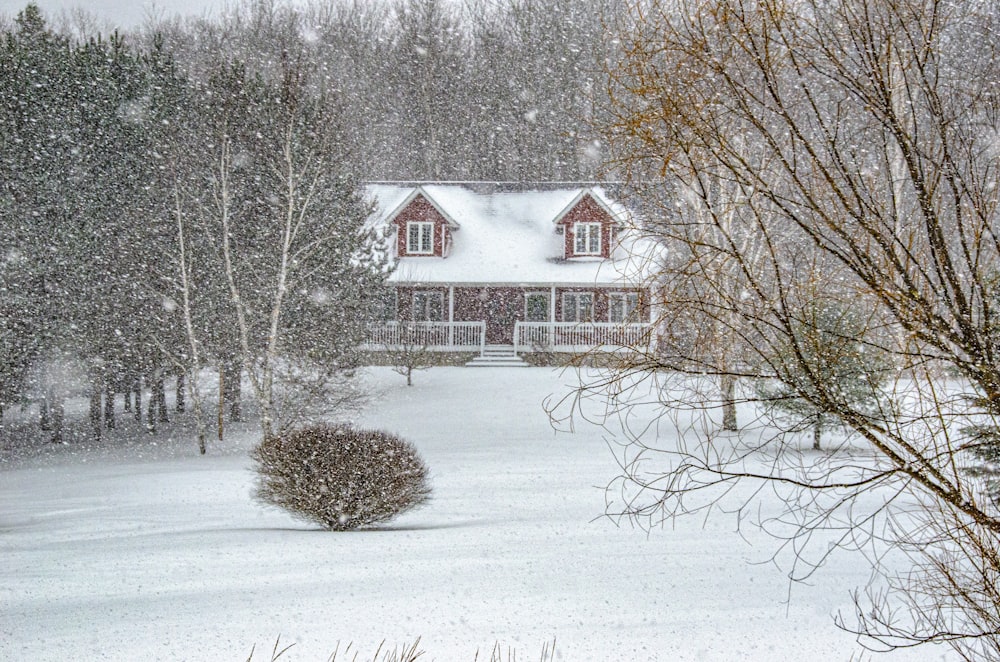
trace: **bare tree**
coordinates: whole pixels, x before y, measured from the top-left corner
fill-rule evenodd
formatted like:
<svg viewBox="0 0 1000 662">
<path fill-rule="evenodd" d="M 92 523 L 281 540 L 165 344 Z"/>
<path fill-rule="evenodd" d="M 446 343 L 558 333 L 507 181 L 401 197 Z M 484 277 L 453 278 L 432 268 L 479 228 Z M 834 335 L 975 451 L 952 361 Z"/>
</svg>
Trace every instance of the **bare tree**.
<svg viewBox="0 0 1000 662">
<path fill-rule="evenodd" d="M 393 370 L 406 378 L 407 386 L 412 386 L 412 377 L 414 372 L 428 368 L 434 365 L 433 353 L 429 348 L 430 335 L 426 327 L 426 323 L 411 321 L 396 322 L 396 338 L 386 346 L 385 351 Z"/>
<path fill-rule="evenodd" d="M 625 407 L 625 375 L 673 380 L 659 391 L 671 419 L 685 430 L 676 449 L 637 436 L 626 459 L 620 514 L 654 519 L 713 506 L 701 496 L 743 481 L 777 488 L 785 498 L 785 517 L 798 524 L 790 540 L 806 572 L 816 563 L 804 544 L 820 531 L 834 531 L 844 547 L 878 541 L 913 554 L 917 572 L 883 577 L 889 588 L 857 613 L 855 628 L 870 647 L 946 642 L 968 659 L 996 657 L 1000 648 L 995 582 L 1000 574 L 1000 515 L 978 479 L 966 470 L 970 446 L 980 443 L 962 430 L 995 425 L 1000 409 L 1000 345 L 995 340 L 995 286 L 1000 247 L 995 231 L 1000 173 L 997 16 L 990 3 L 921 0 L 634 0 L 613 35 L 621 54 L 610 68 L 608 139 L 613 153 L 612 167 L 631 182 L 648 211 L 646 229 L 677 257 L 664 262 L 656 278 L 665 342 L 620 364 L 612 395 Z M 796 397 L 843 422 L 855 435 L 818 462 L 804 462 L 796 434 L 745 435 L 726 444 L 716 426 L 692 427 L 691 417 L 719 400 L 700 387 L 699 371 L 723 379 L 778 379 Z M 850 340 L 894 367 L 892 380 L 869 386 L 879 406 L 850 397 L 828 377 L 808 342 L 819 330 L 810 311 L 825 303 L 867 311 Z M 709 342 L 670 342 L 682 324 Z M 649 473 L 645 463 L 655 456 L 669 459 L 667 468 Z M 876 508 L 862 497 L 879 494 Z"/>
<path fill-rule="evenodd" d="M 185 206 L 181 201 L 182 187 L 175 179 L 174 192 L 174 213 L 177 229 L 176 245 L 177 249 L 176 261 L 177 265 L 176 289 L 180 295 L 180 308 L 189 348 L 187 355 L 188 361 L 179 366 L 182 375 L 186 372 L 190 374 L 190 379 L 185 380 L 193 402 L 199 452 L 205 455 L 206 449 L 207 427 L 204 416 L 203 400 L 198 381 L 198 374 L 203 364 L 203 359 L 201 346 L 202 342 L 194 323 L 194 313 L 192 269 Z M 178 407 L 182 406 L 180 376 L 177 397 Z"/>
<path fill-rule="evenodd" d="M 764 246 L 755 227 L 741 215 L 742 205 L 750 194 L 749 189 L 738 182 L 727 181 L 715 173 L 706 171 L 678 185 L 675 194 L 664 200 L 661 192 L 643 191 L 644 195 L 653 202 L 662 221 L 637 230 L 641 233 L 650 232 L 652 240 L 667 243 L 667 249 L 658 254 L 651 288 L 656 292 L 658 339 L 654 360 L 657 367 L 669 366 L 673 370 L 687 374 L 710 375 L 715 381 L 704 394 L 706 402 L 714 400 L 718 403 L 721 430 L 738 431 L 737 408 L 739 379 L 753 374 L 749 366 L 752 351 L 744 318 L 736 312 L 750 284 L 743 272 L 749 265 L 759 266 L 765 258 Z M 625 370 L 634 358 L 625 355 Z M 721 244 L 727 245 L 726 252 L 715 250 Z M 716 388 L 718 395 L 712 398 L 711 388 Z"/>
</svg>

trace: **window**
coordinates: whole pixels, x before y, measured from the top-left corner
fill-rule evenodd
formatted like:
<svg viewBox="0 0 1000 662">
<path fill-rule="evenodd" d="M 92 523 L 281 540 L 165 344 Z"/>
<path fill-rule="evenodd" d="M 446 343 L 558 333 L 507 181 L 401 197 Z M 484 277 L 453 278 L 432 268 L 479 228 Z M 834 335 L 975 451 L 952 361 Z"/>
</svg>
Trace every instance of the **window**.
<svg viewBox="0 0 1000 662">
<path fill-rule="evenodd" d="M 563 295 L 563 303 L 562 316 L 564 322 L 589 322 L 593 321 L 593 294 L 580 292 L 565 292 Z"/>
<path fill-rule="evenodd" d="M 619 292 L 609 294 L 609 321 L 619 323 L 634 323 L 639 321 L 639 298 L 638 293 L 632 292 Z"/>
<path fill-rule="evenodd" d="M 545 322 L 549 321 L 549 297 L 548 293 L 542 292 L 530 292 L 526 294 L 525 305 L 525 321 L 530 322 Z"/>
<path fill-rule="evenodd" d="M 601 255 L 601 223 L 576 223 L 574 226 L 574 252 L 578 255 Z"/>
<path fill-rule="evenodd" d="M 411 254 L 432 254 L 434 251 L 434 223 L 430 222 L 411 222 L 407 224 L 407 252 Z"/>
<path fill-rule="evenodd" d="M 384 322 L 398 320 L 398 292 L 396 288 L 384 287 L 375 295 L 373 303 L 373 319 Z"/>
<path fill-rule="evenodd" d="M 438 291 L 415 291 L 412 298 L 411 313 L 413 321 L 443 321 L 444 297 L 442 292 Z"/>
</svg>

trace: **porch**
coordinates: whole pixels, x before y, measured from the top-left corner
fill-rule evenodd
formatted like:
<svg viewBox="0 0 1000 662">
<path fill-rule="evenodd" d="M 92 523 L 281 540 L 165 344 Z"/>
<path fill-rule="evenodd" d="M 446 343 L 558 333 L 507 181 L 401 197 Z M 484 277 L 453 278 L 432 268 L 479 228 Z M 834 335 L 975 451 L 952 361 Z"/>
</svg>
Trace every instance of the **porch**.
<svg viewBox="0 0 1000 662">
<path fill-rule="evenodd" d="M 457 322 L 410 321 L 387 321 L 370 326 L 367 342 L 363 344 L 363 349 L 370 351 L 401 350 L 419 350 L 443 352 L 477 352 L 482 356 L 486 346 L 486 321 Z"/>
<path fill-rule="evenodd" d="M 627 351 L 647 346 L 651 343 L 653 325 L 649 323 L 581 322 L 516 322 L 514 326 L 514 348 L 516 354 L 539 351 L 579 353 L 596 350 L 604 352 Z"/>
<path fill-rule="evenodd" d="M 647 346 L 651 341 L 653 325 L 649 323 L 551 322 L 529 322 L 515 321 L 513 325 L 513 345 L 515 354 L 543 351 L 551 352 L 579 353 L 593 350 L 604 351 L 626 351 L 633 348 Z M 390 321 L 373 325 L 363 349 L 374 351 L 419 350 L 441 352 L 476 352 L 482 356 L 487 352 L 487 325 L 485 321 L 463 322 L 406 322 Z"/>
</svg>

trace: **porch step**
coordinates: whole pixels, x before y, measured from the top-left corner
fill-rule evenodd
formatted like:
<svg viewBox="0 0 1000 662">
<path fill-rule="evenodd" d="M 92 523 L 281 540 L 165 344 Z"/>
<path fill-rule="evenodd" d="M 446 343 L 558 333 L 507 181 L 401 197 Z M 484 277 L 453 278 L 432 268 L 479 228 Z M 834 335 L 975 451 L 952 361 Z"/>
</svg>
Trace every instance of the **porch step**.
<svg viewBox="0 0 1000 662">
<path fill-rule="evenodd" d="M 529 364 L 518 357 L 487 357 L 481 356 L 473 359 L 465 364 L 466 367 L 529 367 Z"/>
<path fill-rule="evenodd" d="M 482 355 L 464 364 L 468 367 L 528 367 L 528 364 L 515 354 L 513 345 L 489 345 L 483 348 Z"/>
<path fill-rule="evenodd" d="M 514 357 L 516 356 L 513 345 L 485 345 L 482 354 L 484 356 L 493 356 Z"/>
</svg>

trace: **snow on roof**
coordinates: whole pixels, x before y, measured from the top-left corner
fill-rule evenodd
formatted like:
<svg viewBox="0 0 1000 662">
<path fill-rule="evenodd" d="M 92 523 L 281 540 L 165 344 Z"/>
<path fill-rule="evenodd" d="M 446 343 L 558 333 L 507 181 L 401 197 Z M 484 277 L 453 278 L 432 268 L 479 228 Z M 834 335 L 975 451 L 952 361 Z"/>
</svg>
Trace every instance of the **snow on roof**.
<svg viewBox="0 0 1000 662">
<path fill-rule="evenodd" d="M 369 184 L 365 189 L 379 207 L 369 222 L 372 226 L 387 225 L 418 186 L 446 216 L 457 224 L 450 253 L 446 258 L 426 257 L 402 257 L 389 282 L 438 284 L 577 285 L 605 285 L 638 283 L 645 272 L 634 251 L 640 245 L 631 240 L 627 231 L 619 232 L 610 261 L 599 258 L 564 258 L 564 236 L 556 233 L 554 222 L 585 194 L 589 193 L 610 212 L 619 224 L 627 225 L 630 218 L 629 210 L 610 198 L 604 189 L 598 186 L 570 185 L 563 186 L 541 185 L 504 186 L 475 183 L 401 184 Z"/>
</svg>

